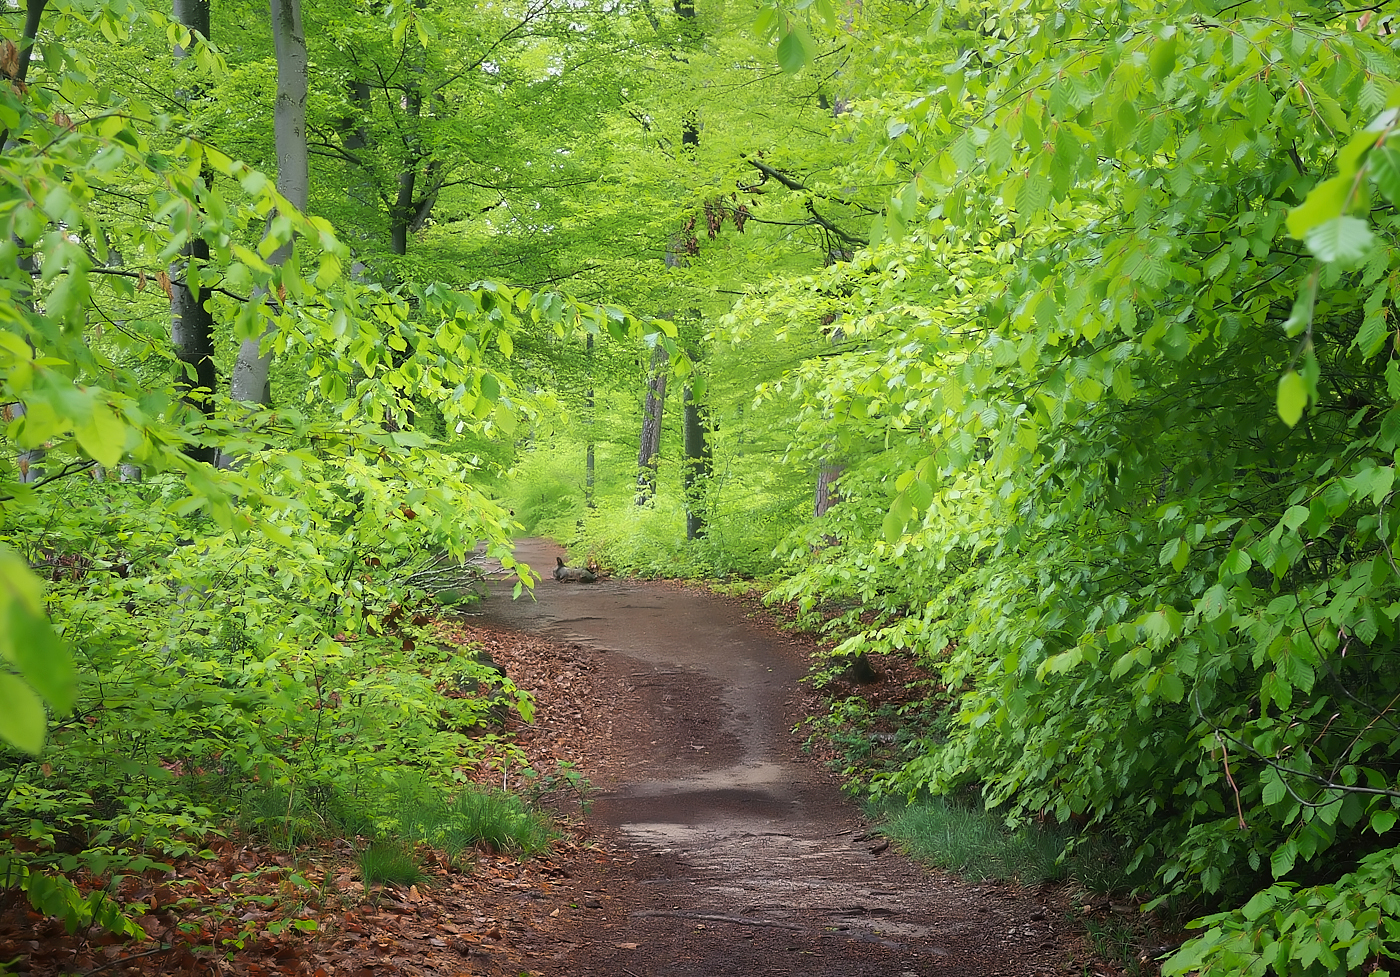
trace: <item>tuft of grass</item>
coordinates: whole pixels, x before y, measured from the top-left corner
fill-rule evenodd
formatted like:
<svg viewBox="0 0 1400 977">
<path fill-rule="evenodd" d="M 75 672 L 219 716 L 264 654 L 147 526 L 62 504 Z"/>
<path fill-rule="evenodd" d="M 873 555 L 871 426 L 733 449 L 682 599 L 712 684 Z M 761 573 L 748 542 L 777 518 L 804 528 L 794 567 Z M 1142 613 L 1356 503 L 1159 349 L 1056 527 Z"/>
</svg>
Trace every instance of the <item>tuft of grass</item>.
<svg viewBox="0 0 1400 977">
<path fill-rule="evenodd" d="M 380 840 L 372 841 L 360 855 L 361 877 L 366 889 L 373 885 L 386 883 L 409 885 L 419 882 L 424 878 L 423 872 L 408 845 L 401 840 Z"/>
<path fill-rule="evenodd" d="M 237 824 L 242 831 L 263 840 L 276 850 L 289 851 L 301 845 L 319 841 L 339 833 L 333 820 L 320 804 L 317 792 L 304 790 L 295 784 L 252 787 L 242 794 L 237 813 Z"/>
<path fill-rule="evenodd" d="M 1092 892 L 1112 892 L 1131 887 L 1132 881 L 1124 873 L 1118 851 L 1105 839 L 1083 836 L 1067 825 L 1032 823 L 1009 829 L 1003 820 L 974 801 L 939 796 L 918 798 L 911 804 L 886 801 L 871 806 L 869 814 L 885 822 L 880 829 L 916 859 L 976 880 L 1018 881 L 1023 884 L 1062 881 L 1071 878 Z"/>
<path fill-rule="evenodd" d="M 550 819 L 526 806 L 518 797 L 501 792 L 464 788 L 452 796 L 421 780 L 403 778 L 395 785 L 396 806 L 390 817 L 398 836 L 415 841 L 422 841 L 442 850 L 455 860 L 465 849 L 484 844 L 496 851 L 533 855 L 546 850 L 554 835 Z"/>
<path fill-rule="evenodd" d="M 546 851 L 555 834 L 551 820 L 514 795 L 465 787 L 451 794 L 415 772 L 402 773 L 373 805 L 330 787 L 311 790 L 294 784 L 255 788 L 244 793 L 237 819 L 240 829 L 283 851 L 332 837 L 363 837 L 425 843 L 442 850 L 455 861 L 467 849 L 483 844 L 494 851 L 533 855 Z"/>
<path fill-rule="evenodd" d="M 1145 971 L 1138 951 L 1141 934 L 1126 921 L 1112 917 L 1103 921 L 1086 916 L 1081 921 L 1096 956 L 1104 960 L 1116 962 L 1126 977 L 1140 977 Z"/>
<path fill-rule="evenodd" d="M 509 851 L 527 855 L 537 854 L 546 850 L 555 833 L 547 817 L 528 808 L 517 797 L 497 792 L 461 791 L 450 801 L 445 846 L 450 853 L 454 844 L 463 848 L 478 844 L 485 844 L 498 851 Z"/>
<path fill-rule="evenodd" d="M 871 812 L 887 820 L 880 830 L 903 847 L 912 857 L 974 880 L 1013 880 L 1026 883 L 1063 880 L 1069 869 L 1061 857 L 1071 837 L 1065 829 L 1031 824 L 1013 831 L 984 809 L 942 797 L 929 797 L 908 806 L 884 805 Z"/>
</svg>

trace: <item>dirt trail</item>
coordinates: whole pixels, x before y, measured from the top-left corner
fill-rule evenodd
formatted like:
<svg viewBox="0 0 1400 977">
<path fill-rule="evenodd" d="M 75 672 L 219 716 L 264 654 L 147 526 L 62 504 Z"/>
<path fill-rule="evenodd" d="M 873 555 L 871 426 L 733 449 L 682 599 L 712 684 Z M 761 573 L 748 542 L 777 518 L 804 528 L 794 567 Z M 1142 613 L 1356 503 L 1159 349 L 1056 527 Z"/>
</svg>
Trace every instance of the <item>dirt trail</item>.
<svg viewBox="0 0 1400 977">
<path fill-rule="evenodd" d="M 602 773 L 586 770 L 599 787 L 588 820 L 615 841 L 614 854 L 599 861 L 594 878 L 574 878 L 578 907 L 550 974 L 641 977 L 782 974 L 908 977 L 1090 973 L 1061 910 L 1046 907 L 1050 894 L 932 876 L 871 837 L 859 810 L 840 794 L 829 773 L 803 756 L 791 728 L 801 717 L 797 701 L 805 664 L 802 647 L 749 621 L 740 605 L 687 588 L 620 580 L 565 585 L 546 576 L 532 600 L 510 601 L 507 586 L 496 582 L 480 619 L 496 628 L 533 633 L 571 647 L 597 670 L 597 681 L 617 706 L 603 714 L 618 761 Z M 521 541 L 516 556 L 547 573 L 561 550 L 544 540 Z"/>
</svg>

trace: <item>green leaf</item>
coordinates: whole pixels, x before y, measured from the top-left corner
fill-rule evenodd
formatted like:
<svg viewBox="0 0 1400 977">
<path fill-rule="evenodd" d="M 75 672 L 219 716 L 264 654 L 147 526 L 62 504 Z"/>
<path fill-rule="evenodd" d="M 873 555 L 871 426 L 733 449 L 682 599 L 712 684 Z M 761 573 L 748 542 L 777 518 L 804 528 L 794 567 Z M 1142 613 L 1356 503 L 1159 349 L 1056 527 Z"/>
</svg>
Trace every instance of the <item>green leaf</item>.
<svg viewBox="0 0 1400 977">
<path fill-rule="evenodd" d="M 1180 551 L 1186 547 L 1183 538 L 1177 537 L 1167 541 L 1162 547 L 1159 554 L 1159 565 L 1165 566 L 1170 563 L 1174 563 Z"/>
<path fill-rule="evenodd" d="M 75 438 L 86 453 L 100 464 L 109 467 L 116 466 L 124 454 L 127 427 L 116 413 L 107 405 L 99 403 L 94 405 L 90 418 L 75 429 Z"/>
<path fill-rule="evenodd" d="M 499 400 L 501 392 L 500 384 L 498 379 L 493 373 L 483 373 L 480 378 L 480 392 L 482 397 L 493 403 Z"/>
<path fill-rule="evenodd" d="M 1270 891 L 1267 890 L 1255 893 L 1242 909 L 1241 913 L 1246 920 L 1252 921 L 1258 919 L 1274 905 L 1275 899 Z"/>
<path fill-rule="evenodd" d="M 1378 835 L 1384 834 L 1392 828 L 1400 816 L 1393 810 L 1380 810 L 1372 814 L 1369 820 L 1369 827 Z"/>
<path fill-rule="evenodd" d="M 42 750 L 46 728 L 46 716 L 42 703 L 32 689 L 15 675 L 0 671 L 0 739 L 30 754 L 37 754 Z"/>
<path fill-rule="evenodd" d="M 1400 147 L 1388 142 L 1383 146 L 1372 150 L 1368 158 L 1369 172 L 1379 190 L 1392 205 L 1400 205 Z"/>
<path fill-rule="evenodd" d="M 1296 337 L 1312 325 L 1317 296 L 1319 275 L 1315 273 L 1308 276 L 1293 305 L 1289 319 L 1285 323 L 1285 334 L 1290 337 Z"/>
<path fill-rule="evenodd" d="M 1213 621 L 1224 613 L 1228 606 L 1228 593 L 1222 584 L 1217 583 L 1206 591 L 1200 600 L 1198 608 L 1203 618 L 1207 621 Z"/>
<path fill-rule="evenodd" d="M 1271 768 L 1267 768 L 1260 776 L 1263 783 L 1261 799 L 1265 805 L 1271 806 L 1280 802 L 1288 796 L 1287 787 L 1277 772 Z"/>
<path fill-rule="evenodd" d="M 1297 844 L 1295 840 L 1290 839 L 1273 852 L 1270 861 L 1272 874 L 1275 879 L 1279 879 L 1292 871 L 1297 855 Z"/>
<path fill-rule="evenodd" d="M 1366 221 L 1359 218 L 1344 215 L 1332 218 L 1313 227 L 1304 236 L 1304 243 L 1318 260 L 1329 263 L 1336 263 L 1345 268 L 1355 267 L 1362 262 L 1375 244 L 1375 237 Z"/>
<path fill-rule="evenodd" d="M 1321 183 L 1312 190 L 1302 204 L 1290 211 L 1286 223 L 1290 236 L 1301 240 L 1314 227 L 1344 214 L 1352 183 L 1349 178 L 1336 177 Z"/>
<path fill-rule="evenodd" d="M 921 480 L 917 480 L 912 483 L 907 492 L 908 501 L 916 511 L 923 511 L 929 508 L 934 496 L 934 491 L 932 486 Z"/>
<path fill-rule="evenodd" d="M 76 696 L 76 675 L 68 650 L 44 615 L 33 611 L 19 602 L 11 601 L 0 621 L 6 632 L 0 636 L 0 645 L 7 646 L 5 657 L 14 661 L 25 681 L 59 712 L 65 713 L 72 709 Z"/>
<path fill-rule="evenodd" d="M 1170 37 L 1156 40 L 1149 54 L 1149 67 L 1152 77 L 1159 82 L 1175 71 L 1177 55 L 1177 38 L 1174 34 Z"/>
<path fill-rule="evenodd" d="M 1174 672 L 1166 671 L 1161 674 L 1158 692 L 1160 697 L 1171 703 L 1176 703 L 1183 700 L 1185 693 L 1184 684 L 1180 676 Z"/>
<path fill-rule="evenodd" d="M 1277 398 L 1277 408 L 1280 418 L 1290 427 L 1295 426 L 1301 418 L 1304 409 L 1307 403 L 1307 391 L 1306 384 L 1300 374 L 1292 369 L 1283 374 L 1279 380 Z"/>
<path fill-rule="evenodd" d="M 1388 315 L 1384 302 L 1388 288 L 1387 283 L 1382 282 L 1372 289 L 1364 305 L 1364 320 L 1352 344 L 1361 350 L 1363 356 L 1368 359 L 1376 355 L 1381 349 L 1388 335 L 1387 321 Z"/>
<path fill-rule="evenodd" d="M 898 543 L 903 534 L 907 521 L 891 510 L 884 518 L 882 525 L 883 538 L 890 544 Z"/>
<path fill-rule="evenodd" d="M 1253 560 L 1245 549 L 1232 549 L 1221 563 L 1222 572 L 1233 574 L 1241 574 L 1247 572 L 1253 564 Z"/>
<path fill-rule="evenodd" d="M 777 59 L 782 70 L 789 74 L 795 74 L 801 70 L 809 60 L 807 51 L 802 38 L 797 30 L 789 29 L 783 35 L 777 47 Z"/>
</svg>

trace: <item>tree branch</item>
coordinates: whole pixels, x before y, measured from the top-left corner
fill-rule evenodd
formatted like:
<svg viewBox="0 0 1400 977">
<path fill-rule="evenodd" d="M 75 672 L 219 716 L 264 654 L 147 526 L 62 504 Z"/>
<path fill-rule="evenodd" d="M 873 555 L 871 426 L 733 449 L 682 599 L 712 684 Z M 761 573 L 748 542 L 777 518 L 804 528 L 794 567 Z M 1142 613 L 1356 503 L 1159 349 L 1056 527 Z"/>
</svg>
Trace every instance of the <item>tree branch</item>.
<svg viewBox="0 0 1400 977">
<path fill-rule="evenodd" d="M 37 488 L 44 485 L 90 469 L 98 465 L 95 460 L 69 462 L 63 469 L 56 473 L 28 484 L 33 488 Z M 15 495 L 0 496 L 0 502 L 14 501 Z"/>
</svg>

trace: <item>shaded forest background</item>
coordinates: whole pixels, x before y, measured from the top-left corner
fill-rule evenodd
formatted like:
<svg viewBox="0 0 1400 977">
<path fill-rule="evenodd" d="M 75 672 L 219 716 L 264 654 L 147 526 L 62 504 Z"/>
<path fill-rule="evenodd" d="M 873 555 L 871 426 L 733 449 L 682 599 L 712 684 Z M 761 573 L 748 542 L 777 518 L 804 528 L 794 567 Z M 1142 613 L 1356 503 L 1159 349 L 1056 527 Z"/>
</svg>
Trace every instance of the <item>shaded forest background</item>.
<svg viewBox="0 0 1400 977">
<path fill-rule="evenodd" d="M 488 660 L 431 641 L 432 616 L 474 596 L 474 554 L 509 558 L 512 535 L 546 532 L 617 571 L 756 581 L 833 636 L 833 670 L 863 652 L 907 656 L 932 676 L 888 766 L 852 773 L 870 796 L 971 795 L 1013 823 L 1054 818 L 1121 846 L 1145 893 L 1203 914 L 1198 934 L 1165 965 L 1169 973 L 1338 973 L 1386 966 L 1400 938 L 1397 596 L 1395 461 L 1400 435 L 1395 202 L 1400 199 L 1399 66 L 1390 4 L 1241 2 L 691 2 L 238 3 L 29 0 L 3 8 L 0 366 L 6 409 L 0 476 L 0 689 L 5 877 L 48 911 L 119 930 L 134 925 L 116 901 L 81 897 L 66 879 L 192 851 L 250 786 L 342 805 L 346 822 L 397 823 L 374 803 L 387 783 L 450 792 L 475 767 L 514 763 L 508 745 L 480 731 L 493 709 L 531 704 Z"/>
</svg>

